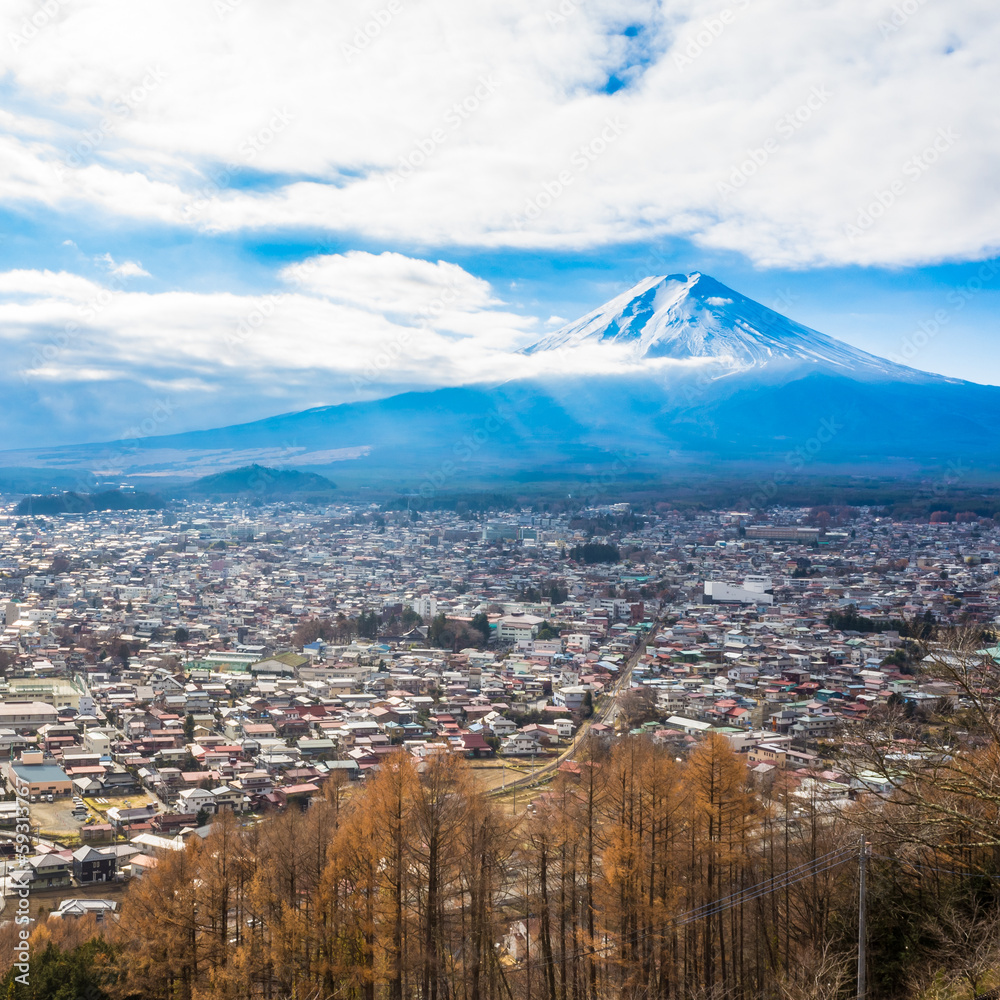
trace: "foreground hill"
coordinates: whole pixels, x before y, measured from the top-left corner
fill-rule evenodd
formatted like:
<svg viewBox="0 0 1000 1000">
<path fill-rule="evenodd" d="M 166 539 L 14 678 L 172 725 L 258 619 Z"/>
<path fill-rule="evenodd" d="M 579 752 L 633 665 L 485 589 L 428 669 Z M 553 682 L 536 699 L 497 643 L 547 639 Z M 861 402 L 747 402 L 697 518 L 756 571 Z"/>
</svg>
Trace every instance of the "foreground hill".
<svg viewBox="0 0 1000 1000">
<path fill-rule="evenodd" d="M 324 492 L 336 489 L 336 484 L 324 476 L 290 469 L 276 469 L 254 464 L 199 478 L 185 489 L 185 493 L 197 495 L 237 495 L 256 494 L 269 496 Z"/>
<path fill-rule="evenodd" d="M 126 490 L 111 490 L 92 494 L 73 491 L 56 494 L 24 497 L 15 509 L 17 514 L 47 515 L 101 511 L 154 510 L 165 507 L 163 499 L 157 495 L 142 491 Z"/>
</svg>

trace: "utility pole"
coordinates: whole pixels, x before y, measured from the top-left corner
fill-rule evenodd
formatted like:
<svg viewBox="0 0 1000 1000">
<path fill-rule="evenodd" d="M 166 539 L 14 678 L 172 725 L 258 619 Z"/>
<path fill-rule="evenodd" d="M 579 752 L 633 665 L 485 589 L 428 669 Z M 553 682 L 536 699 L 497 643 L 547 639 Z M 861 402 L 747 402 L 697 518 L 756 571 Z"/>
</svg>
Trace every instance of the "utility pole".
<svg viewBox="0 0 1000 1000">
<path fill-rule="evenodd" d="M 525 936 L 526 946 L 527 1000 L 531 1000 L 531 958 L 530 951 L 531 947 L 530 936 L 530 915 L 531 911 L 529 899 L 528 873 L 526 868 L 525 873 L 525 925 L 526 931 Z"/>
<path fill-rule="evenodd" d="M 860 841 L 859 864 L 859 918 L 858 941 L 857 992 L 857 1000 L 864 1000 L 866 993 L 866 862 L 869 849 L 864 834 Z"/>
</svg>

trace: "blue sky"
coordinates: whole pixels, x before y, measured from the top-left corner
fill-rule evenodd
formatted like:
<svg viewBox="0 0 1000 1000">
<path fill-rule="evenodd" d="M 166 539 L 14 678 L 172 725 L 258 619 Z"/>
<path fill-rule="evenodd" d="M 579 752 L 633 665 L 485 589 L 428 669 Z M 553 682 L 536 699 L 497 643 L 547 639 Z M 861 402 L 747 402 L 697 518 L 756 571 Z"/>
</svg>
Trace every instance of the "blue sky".
<svg viewBox="0 0 1000 1000">
<path fill-rule="evenodd" d="M 123 0 L 78 0 L 47 5 L 11 0 L 0 15 L 6 70 L 0 82 L 0 325 L 7 362 L 0 377 L 0 419 L 12 446 L 117 438 L 156 416 L 155 434 L 223 424 L 319 404 L 366 398 L 404 389 L 516 375 L 510 352 L 600 304 L 647 274 L 701 270 L 792 318 L 876 354 L 952 376 L 1000 385 L 1000 353 L 995 349 L 1000 288 L 1000 143 L 983 96 L 998 92 L 1000 30 L 988 0 L 895 4 L 875 0 L 679 2 L 648 0 L 388 0 L 270 4 L 260 0 L 154 0 L 140 8 Z"/>
</svg>

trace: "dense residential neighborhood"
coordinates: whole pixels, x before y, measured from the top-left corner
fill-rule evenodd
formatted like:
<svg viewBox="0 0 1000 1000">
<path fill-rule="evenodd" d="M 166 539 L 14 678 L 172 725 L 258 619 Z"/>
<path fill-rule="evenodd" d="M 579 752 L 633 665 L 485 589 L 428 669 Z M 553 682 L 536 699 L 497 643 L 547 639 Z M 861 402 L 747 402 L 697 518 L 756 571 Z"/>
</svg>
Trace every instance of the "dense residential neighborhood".
<svg viewBox="0 0 1000 1000">
<path fill-rule="evenodd" d="M 7 786 L 28 788 L 37 849 L 28 866 L 5 878 L 5 889 L 79 887 L 137 877 L 227 811 L 244 817 L 296 808 L 365 779 L 387 755 L 405 751 L 419 764 L 439 752 L 483 762 L 483 778 L 499 788 L 544 762 L 572 774 L 574 739 L 613 740 L 631 730 L 684 755 L 710 732 L 723 734 L 763 786 L 780 771 L 845 802 L 867 787 L 838 767 L 838 747 L 851 726 L 887 703 L 919 708 L 956 698 L 954 685 L 918 670 L 936 627 L 969 622 L 991 625 L 1000 617 L 1000 530 L 992 519 L 967 516 L 927 523 L 895 521 L 865 508 L 776 509 L 765 517 L 737 511 L 633 510 L 623 503 L 562 513 L 387 510 L 362 503 L 325 508 L 286 504 L 183 503 L 165 511 L 26 517 L 7 509 L 1 517 L 0 749 Z M 0 823 L 13 828 L 17 809 L 11 791 L 0 807 Z"/>
</svg>

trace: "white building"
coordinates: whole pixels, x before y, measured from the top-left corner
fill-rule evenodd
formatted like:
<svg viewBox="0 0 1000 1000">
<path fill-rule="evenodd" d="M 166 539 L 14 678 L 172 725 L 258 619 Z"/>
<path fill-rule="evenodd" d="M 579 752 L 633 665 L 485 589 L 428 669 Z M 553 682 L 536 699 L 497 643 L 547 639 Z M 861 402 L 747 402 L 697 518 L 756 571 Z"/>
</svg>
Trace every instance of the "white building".
<svg viewBox="0 0 1000 1000">
<path fill-rule="evenodd" d="M 106 733 L 96 730 L 89 730 L 84 734 L 82 742 L 84 746 L 89 752 L 105 756 L 110 753 L 111 742 L 109 737 Z"/>
<path fill-rule="evenodd" d="M 770 578 L 761 576 L 747 576 L 741 586 L 719 581 L 706 581 L 704 585 L 704 603 L 736 603 L 773 605 L 773 585 Z"/>
<path fill-rule="evenodd" d="M 531 643 L 544 619 L 539 617 L 523 613 L 513 613 L 503 616 L 499 621 L 497 627 L 497 638 L 501 642 Z"/>
<path fill-rule="evenodd" d="M 712 728 L 712 724 L 708 722 L 699 720 L 694 720 L 679 716 L 671 716 L 667 721 L 666 725 L 671 728 L 680 729 L 688 735 L 697 736 L 704 735 L 708 730 Z"/>
<path fill-rule="evenodd" d="M 28 729 L 35 730 L 44 725 L 55 725 L 58 720 L 58 713 L 55 707 L 44 702 L 34 701 L 5 701 L 0 703 L 0 727 L 18 730 Z"/>
<path fill-rule="evenodd" d="M 586 701 L 588 693 L 592 695 L 593 688 L 589 685 L 575 685 L 561 688 L 553 694 L 553 704 L 566 707 L 570 711 L 579 711 Z"/>
<path fill-rule="evenodd" d="M 424 595 L 413 599 L 411 606 L 415 613 L 426 619 L 434 617 L 437 613 L 437 601 L 435 597 L 428 595 Z"/>
<path fill-rule="evenodd" d="M 197 813 L 203 809 L 210 814 L 215 814 L 217 806 L 215 795 L 210 791 L 200 788 L 184 789 L 178 795 L 178 811 L 184 812 Z"/>
<path fill-rule="evenodd" d="M 485 717 L 484 721 L 490 728 L 494 734 L 499 737 L 505 737 L 513 735 L 517 730 L 516 724 L 511 720 L 499 715 L 492 714 Z"/>
<path fill-rule="evenodd" d="M 534 755 L 542 752 L 538 740 L 531 735 L 518 733 L 505 740 L 501 745 L 500 752 L 506 755 Z"/>
</svg>

